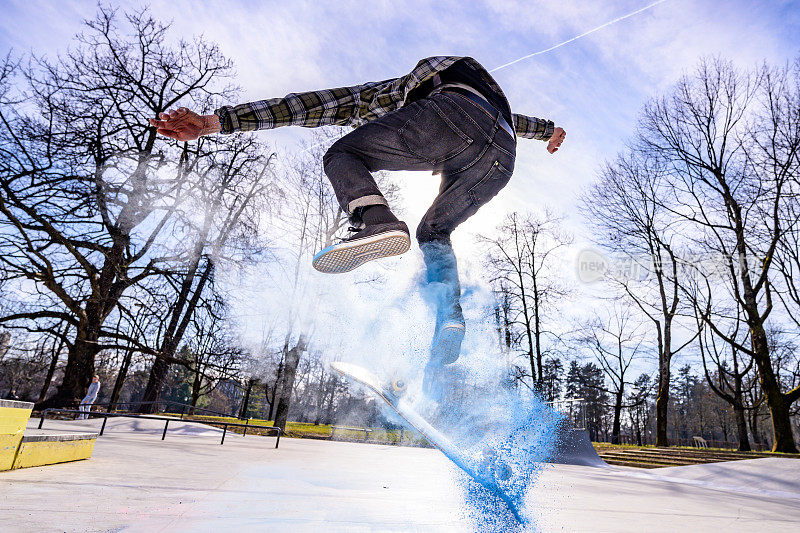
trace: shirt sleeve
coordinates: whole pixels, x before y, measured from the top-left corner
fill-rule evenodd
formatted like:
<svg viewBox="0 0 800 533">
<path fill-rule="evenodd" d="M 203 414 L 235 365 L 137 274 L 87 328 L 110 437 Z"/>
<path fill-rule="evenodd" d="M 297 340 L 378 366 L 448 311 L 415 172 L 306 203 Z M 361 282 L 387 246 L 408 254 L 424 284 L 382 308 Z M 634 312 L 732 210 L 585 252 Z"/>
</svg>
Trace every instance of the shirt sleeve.
<svg viewBox="0 0 800 533">
<path fill-rule="evenodd" d="M 513 113 L 512 118 L 514 122 L 514 128 L 518 136 L 526 138 L 548 141 L 552 137 L 554 130 L 554 122 L 552 121 Z"/>
<path fill-rule="evenodd" d="M 357 106 L 362 86 L 354 86 L 314 91 L 288 94 L 284 97 L 263 100 L 232 106 L 224 106 L 214 111 L 220 117 L 221 133 L 228 134 L 240 131 L 250 131 L 288 126 L 318 127 L 328 125 L 349 125 L 357 112 Z"/>
</svg>

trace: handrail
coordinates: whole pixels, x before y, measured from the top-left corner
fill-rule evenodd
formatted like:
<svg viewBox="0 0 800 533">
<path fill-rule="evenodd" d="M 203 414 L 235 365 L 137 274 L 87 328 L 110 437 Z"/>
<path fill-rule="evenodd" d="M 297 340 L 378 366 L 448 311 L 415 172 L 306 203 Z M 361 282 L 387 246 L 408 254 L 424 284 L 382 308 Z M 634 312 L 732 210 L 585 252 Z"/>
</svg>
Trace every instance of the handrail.
<svg viewBox="0 0 800 533">
<path fill-rule="evenodd" d="M 144 415 L 120 413 L 108 413 L 56 408 L 46 408 L 41 413 L 38 429 L 42 429 L 43 423 L 48 413 L 71 413 L 99 417 L 103 417 L 103 422 L 99 435 L 103 436 L 108 417 L 119 417 L 165 421 L 165 424 L 161 440 L 165 439 L 168 427 L 170 421 L 176 421 L 176 418 L 168 418 L 149 415 Z M 180 419 L 184 422 L 202 424 L 207 424 L 223 425 L 223 433 L 220 445 L 224 444 L 224 442 L 228 427 L 241 427 L 245 428 L 243 436 L 246 436 L 247 428 L 252 428 L 256 427 L 275 432 L 277 436 L 275 447 L 277 450 L 281 435 L 287 434 L 280 427 L 274 426 L 253 426 L 248 423 L 244 424 L 229 422 L 203 421 L 187 419 Z"/>
<path fill-rule="evenodd" d="M 190 404 L 169 400 L 159 400 L 155 401 L 122 402 L 93 403 L 92 406 L 100 407 L 105 406 L 109 407 L 108 412 L 113 408 L 130 405 L 134 406 L 149 405 L 157 405 L 162 404 L 166 406 L 180 406 L 184 408 L 180 413 L 185 414 L 185 409 L 188 408 L 193 409 L 197 411 L 201 410 L 215 415 L 229 417 L 230 414 L 210 409 L 203 407 L 193 406 Z M 236 418 L 243 419 L 242 417 L 236 416 Z"/>
<path fill-rule="evenodd" d="M 330 437 L 333 441 L 337 430 L 345 431 L 364 432 L 364 441 L 369 437 L 369 433 L 373 432 L 373 429 L 369 428 L 362 428 L 342 426 L 332 425 L 331 428 L 331 435 Z"/>
</svg>

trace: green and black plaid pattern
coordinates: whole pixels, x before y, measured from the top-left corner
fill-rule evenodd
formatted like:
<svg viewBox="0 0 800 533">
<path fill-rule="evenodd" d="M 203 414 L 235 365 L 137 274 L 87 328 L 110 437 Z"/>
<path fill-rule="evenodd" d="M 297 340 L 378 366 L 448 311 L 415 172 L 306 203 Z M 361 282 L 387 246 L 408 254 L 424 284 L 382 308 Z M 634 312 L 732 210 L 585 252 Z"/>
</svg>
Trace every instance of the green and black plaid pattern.
<svg viewBox="0 0 800 533">
<path fill-rule="evenodd" d="M 282 98 L 275 98 L 232 106 L 224 106 L 216 111 L 222 125 L 222 133 L 232 133 L 238 131 L 249 131 L 293 125 L 307 127 L 316 127 L 328 125 L 351 126 L 356 127 L 376 119 L 401 107 L 405 102 L 408 94 L 423 83 L 461 59 L 465 60 L 480 73 L 486 82 L 504 98 L 503 92 L 488 72 L 475 59 L 450 56 L 442 56 L 422 59 L 410 73 L 402 77 L 354 86 L 298 93 L 291 93 Z M 516 114 L 512 114 L 514 128 L 518 136 L 532 139 L 547 140 L 553 135 L 554 125 L 552 121 Z"/>
</svg>

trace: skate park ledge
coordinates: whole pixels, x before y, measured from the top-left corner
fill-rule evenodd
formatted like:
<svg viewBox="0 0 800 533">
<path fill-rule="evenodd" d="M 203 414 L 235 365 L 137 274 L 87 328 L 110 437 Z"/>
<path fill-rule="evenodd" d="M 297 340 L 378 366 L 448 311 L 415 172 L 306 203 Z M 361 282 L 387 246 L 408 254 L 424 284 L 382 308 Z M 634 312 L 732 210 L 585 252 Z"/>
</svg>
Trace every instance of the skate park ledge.
<svg viewBox="0 0 800 533">
<path fill-rule="evenodd" d="M 10 400 L 0 400 L 0 471 L 54 464 L 91 458 L 98 433 L 83 433 L 46 431 L 26 429 L 33 407 L 33 403 Z"/>
</svg>

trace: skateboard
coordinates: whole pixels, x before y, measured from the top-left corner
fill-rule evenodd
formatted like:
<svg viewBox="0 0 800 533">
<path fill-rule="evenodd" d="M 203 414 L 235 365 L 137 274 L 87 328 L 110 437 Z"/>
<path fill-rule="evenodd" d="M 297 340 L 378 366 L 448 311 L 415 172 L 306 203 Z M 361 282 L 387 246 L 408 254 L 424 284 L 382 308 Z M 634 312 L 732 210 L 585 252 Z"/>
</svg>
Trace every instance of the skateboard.
<svg viewBox="0 0 800 533">
<path fill-rule="evenodd" d="M 421 434 L 451 461 L 479 484 L 503 500 L 517 520 L 523 525 L 527 524 L 521 513 L 517 503 L 499 486 L 499 482 L 509 479 L 513 473 L 508 466 L 501 461 L 496 452 L 489 450 L 484 451 L 480 462 L 476 464 L 444 435 L 436 429 L 413 409 L 410 403 L 403 398 L 407 385 L 401 378 L 385 382 L 365 368 L 354 364 L 343 362 L 333 362 L 329 365 L 333 371 L 365 387 L 373 394 L 379 398 L 410 426 Z"/>
</svg>

